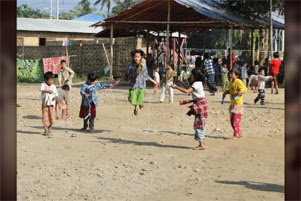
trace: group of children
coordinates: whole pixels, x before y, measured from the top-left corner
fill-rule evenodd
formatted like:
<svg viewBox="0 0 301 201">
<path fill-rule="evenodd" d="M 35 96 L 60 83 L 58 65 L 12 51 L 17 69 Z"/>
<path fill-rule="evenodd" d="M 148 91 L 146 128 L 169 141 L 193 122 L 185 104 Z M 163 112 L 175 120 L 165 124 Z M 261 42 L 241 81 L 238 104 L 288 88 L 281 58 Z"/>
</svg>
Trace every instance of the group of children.
<svg viewBox="0 0 301 201">
<path fill-rule="evenodd" d="M 114 84 L 110 84 L 94 83 L 98 76 L 94 73 L 90 73 L 85 84 L 84 83 L 80 91 L 82 100 L 79 117 L 83 118 L 84 124 L 82 131 L 94 132 L 94 127 L 96 115 L 97 100 L 96 91 L 102 89 L 116 87 L 120 82 L 130 80 L 128 96 L 128 100 L 134 107 L 134 115 L 138 115 L 138 110 L 143 108 L 145 95 L 146 81 L 151 81 L 154 85 L 154 94 L 156 94 L 160 83 L 160 77 L 158 74 L 159 69 L 155 67 L 154 80 L 148 74 L 146 66 L 142 61 L 145 53 L 141 50 L 135 50 L 131 52 L 132 60 L 124 76 Z M 192 95 L 192 100 L 186 101 L 180 101 L 180 104 L 192 103 L 187 115 L 195 115 L 193 127 L 195 131 L 194 139 L 199 142 L 198 146 L 193 149 L 198 150 L 202 150 L 207 148 L 205 141 L 206 118 L 208 117 L 208 108 L 203 85 L 205 77 L 200 69 L 193 69 L 188 79 L 189 85 L 185 84 L 181 76 L 180 83 L 183 87 L 178 86 L 172 82 L 175 75 L 171 68 L 171 64 L 167 63 L 166 72 L 161 83 L 162 85 L 162 92 L 158 102 L 163 102 L 165 95 L 165 91 L 169 89 L 170 98 L 169 102 L 173 103 L 173 88 L 184 93 Z M 223 94 L 223 98 L 230 93 L 230 105 L 229 109 L 230 115 L 231 125 L 234 131 L 232 139 L 237 139 L 243 136 L 240 129 L 241 117 L 244 110 L 243 101 L 242 97 L 248 90 L 241 78 L 242 70 L 235 67 L 229 71 L 230 83 L 228 79 L 228 70 L 225 62 L 222 64 L 222 72 Z M 54 123 L 56 118 L 55 107 L 57 100 L 60 107 L 64 109 L 63 99 L 58 98 L 58 92 L 53 84 L 54 76 L 50 71 L 45 74 L 45 83 L 41 83 L 42 99 L 43 123 L 46 136 L 51 136 L 51 128 Z M 264 90 L 265 82 L 272 77 L 270 76 L 267 77 L 263 76 L 264 70 L 260 68 L 258 77 L 259 83 L 259 93 L 257 97 L 254 101 L 256 103 L 260 98 L 263 104 L 264 98 Z M 63 85 L 62 90 L 69 91 L 68 85 Z M 244 62 L 244 67 L 247 65 Z M 229 84 L 229 90 L 227 88 Z"/>
</svg>

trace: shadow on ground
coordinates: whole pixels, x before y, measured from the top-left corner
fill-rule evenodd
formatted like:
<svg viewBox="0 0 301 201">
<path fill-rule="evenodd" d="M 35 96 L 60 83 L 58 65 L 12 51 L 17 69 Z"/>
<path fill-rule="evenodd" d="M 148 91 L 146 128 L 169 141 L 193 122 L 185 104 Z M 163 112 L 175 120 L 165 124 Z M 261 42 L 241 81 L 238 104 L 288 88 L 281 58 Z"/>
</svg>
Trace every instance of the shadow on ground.
<svg viewBox="0 0 301 201">
<path fill-rule="evenodd" d="M 284 186 L 276 184 L 272 184 L 260 182 L 246 181 L 215 181 L 218 183 L 233 185 L 242 185 L 246 187 L 244 188 L 248 188 L 253 190 L 262 191 L 275 192 L 284 193 Z"/>
<path fill-rule="evenodd" d="M 97 139 L 101 140 L 105 140 L 109 141 L 113 143 L 130 144 L 132 144 L 140 146 L 151 146 L 163 148 L 172 148 L 187 149 L 191 149 L 191 147 L 179 146 L 174 145 L 170 145 L 160 144 L 156 142 L 147 142 L 135 141 L 129 140 L 119 139 L 104 137 L 97 137 Z"/>
</svg>

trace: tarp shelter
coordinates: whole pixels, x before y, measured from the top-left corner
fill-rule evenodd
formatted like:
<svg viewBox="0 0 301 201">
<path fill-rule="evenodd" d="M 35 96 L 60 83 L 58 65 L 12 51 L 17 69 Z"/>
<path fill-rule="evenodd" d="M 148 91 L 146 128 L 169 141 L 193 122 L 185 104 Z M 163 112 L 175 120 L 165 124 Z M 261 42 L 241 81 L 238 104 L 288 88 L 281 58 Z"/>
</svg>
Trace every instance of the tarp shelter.
<svg viewBox="0 0 301 201">
<path fill-rule="evenodd" d="M 111 43 L 111 66 L 113 61 L 113 50 L 112 46 L 114 29 L 130 29 L 134 30 L 163 31 L 167 31 L 167 46 L 169 49 L 169 32 L 191 32 L 200 31 L 208 29 L 230 29 L 230 38 L 233 29 L 248 29 L 269 28 L 270 23 L 268 19 L 264 18 L 249 19 L 238 13 L 224 9 L 222 5 L 216 1 L 212 0 L 163 0 L 159 1 L 155 0 L 146 0 L 125 11 L 116 16 L 108 18 L 103 21 L 91 25 L 95 27 L 101 26 L 110 29 Z M 277 29 L 284 29 L 284 24 L 277 18 L 273 18 L 273 27 Z M 231 50 L 230 55 L 232 51 L 232 38 L 229 39 Z"/>
<path fill-rule="evenodd" d="M 94 22 L 98 22 L 102 20 L 104 20 L 104 18 L 98 15 L 94 14 L 87 14 L 85 15 L 84 15 L 74 19 L 71 20 L 76 21 L 83 21 Z"/>
</svg>

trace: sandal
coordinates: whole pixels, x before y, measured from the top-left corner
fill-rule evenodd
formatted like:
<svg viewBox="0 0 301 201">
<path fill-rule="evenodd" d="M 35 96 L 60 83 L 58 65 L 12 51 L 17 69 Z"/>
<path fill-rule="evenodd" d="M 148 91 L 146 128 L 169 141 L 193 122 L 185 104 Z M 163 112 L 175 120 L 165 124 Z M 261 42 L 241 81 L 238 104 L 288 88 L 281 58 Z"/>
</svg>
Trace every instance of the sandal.
<svg viewBox="0 0 301 201">
<path fill-rule="evenodd" d="M 139 105 L 139 109 L 142 109 L 144 106 L 143 105 Z"/>
<path fill-rule="evenodd" d="M 72 119 L 71 118 L 70 116 L 67 116 L 63 119 L 68 120 Z"/>
<path fill-rule="evenodd" d="M 137 116 L 138 115 L 138 111 L 136 110 L 134 110 L 134 115 Z"/>
</svg>

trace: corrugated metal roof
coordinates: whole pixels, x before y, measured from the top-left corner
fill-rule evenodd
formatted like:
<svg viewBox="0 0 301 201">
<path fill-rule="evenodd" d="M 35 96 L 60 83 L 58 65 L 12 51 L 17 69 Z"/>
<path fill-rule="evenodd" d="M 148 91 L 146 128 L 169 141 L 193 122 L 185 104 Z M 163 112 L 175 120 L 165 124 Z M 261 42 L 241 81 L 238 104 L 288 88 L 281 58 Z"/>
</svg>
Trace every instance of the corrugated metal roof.
<svg viewBox="0 0 301 201">
<path fill-rule="evenodd" d="M 177 31 L 180 29 L 187 32 L 201 30 L 207 28 L 229 28 L 231 24 L 235 28 L 241 29 L 267 27 L 269 26 L 269 20 L 265 18 L 257 19 L 249 19 L 240 14 L 223 9 L 222 5 L 216 1 L 212 0 L 170 0 L 171 10 L 170 22 L 171 20 L 170 29 L 173 31 Z M 146 29 L 156 31 L 161 31 L 166 30 L 166 23 L 158 23 L 161 22 L 166 22 L 167 18 L 167 0 L 158 1 L 154 0 L 146 0 L 122 12 L 117 16 L 105 19 L 104 22 L 99 22 L 92 25 L 93 26 L 103 26 L 109 28 L 111 23 L 114 23 L 114 28 L 124 29 L 125 28 L 130 28 L 135 30 L 142 29 Z M 273 24 L 274 28 L 284 29 L 284 22 L 273 16 Z M 186 25 L 180 22 L 193 22 Z M 143 23 L 143 21 L 150 21 L 154 23 Z M 139 23 L 133 23 L 135 22 L 141 22 Z"/>
<path fill-rule="evenodd" d="M 94 34 L 99 32 L 103 30 L 103 28 L 99 27 L 95 28 L 90 26 L 94 23 L 93 22 L 79 21 L 66 20 L 44 19 L 21 18 L 20 18 L 17 18 L 17 31 L 38 31 L 53 32 L 74 33 L 89 33 Z"/>
</svg>

